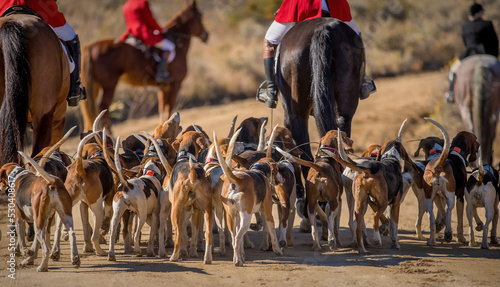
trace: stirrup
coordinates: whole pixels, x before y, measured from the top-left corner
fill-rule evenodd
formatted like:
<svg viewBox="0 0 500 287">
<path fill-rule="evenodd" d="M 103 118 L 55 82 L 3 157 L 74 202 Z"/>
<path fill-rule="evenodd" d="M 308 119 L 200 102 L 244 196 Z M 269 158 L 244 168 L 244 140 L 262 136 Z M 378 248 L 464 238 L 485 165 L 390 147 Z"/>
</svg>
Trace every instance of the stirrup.
<svg viewBox="0 0 500 287">
<path fill-rule="evenodd" d="M 371 94 L 376 92 L 377 91 L 376 86 L 373 80 L 370 76 L 366 75 L 365 75 L 361 86 L 360 99 L 363 100 L 368 98 Z"/>
<path fill-rule="evenodd" d="M 445 94 L 444 102 L 446 103 L 450 103 L 450 104 L 455 102 L 454 99 L 454 97 L 453 92 L 447 91 Z"/>
<path fill-rule="evenodd" d="M 267 92 L 267 80 L 263 81 L 265 82 L 262 82 L 257 91 L 256 96 L 256 100 L 265 103 L 269 108 L 273 109 L 276 108 L 277 104 L 277 99 L 273 99 L 270 97 L 269 96 Z"/>
</svg>

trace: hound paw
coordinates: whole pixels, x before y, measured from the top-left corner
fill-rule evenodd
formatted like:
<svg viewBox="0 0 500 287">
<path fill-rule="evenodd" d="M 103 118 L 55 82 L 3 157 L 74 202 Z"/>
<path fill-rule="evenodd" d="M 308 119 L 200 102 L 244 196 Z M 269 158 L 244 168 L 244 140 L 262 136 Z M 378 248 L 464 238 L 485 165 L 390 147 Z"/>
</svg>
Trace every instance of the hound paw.
<svg viewBox="0 0 500 287">
<path fill-rule="evenodd" d="M 48 267 L 46 266 L 38 266 L 37 268 L 37 272 L 46 272 L 48 271 Z"/>
<path fill-rule="evenodd" d="M 62 239 L 67 242 L 68 240 L 69 242 L 69 234 L 66 232 L 65 231 L 62 235 Z"/>
<path fill-rule="evenodd" d="M 466 243 L 467 241 L 463 235 L 458 235 L 457 238 L 458 242 L 462 243 Z"/>
<path fill-rule="evenodd" d="M 329 243 L 329 247 L 331 251 L 335 251 L 337 250 L 337 246 L 335 241 L 334 240 L 330 240 Z"/>
<path fill-rule="evenodd" d="M 365 255 L 369 255 L 369 252 L 365 250 L 359 250 L 359 254 L 364 256 Z"/>
<path fill-rule="evenodd" d="M 444 240 L 447 242 L 451 242 L 452 240 L 452 232 L 445 232 Z"/>
<path fill-rule="evenodd" d="M 59 261 L 60 257 L 60 253 L 59 251 L 56 251 L 52 252 L 52 253 L 50 258 L 54 261 Z"/>
<path fill-rule="evenodd" d="M 389 235 L 389 231 L 388 224 L 386 223 L 384 223 L 380 225 L 379 230 L 380 234 L 382 234 L 383 236 L 387 236 Z"/>
<path fill-rule="evenodd" d="M 482 231 L 484 227 L 483 223 L 482 222 L 477 224 L 475 229 L 477 230 L 475 231 Z"/>
<path fill-rule="evenodd" d="M 75 268 L 79 268 L 81 264 L 80 258 L 77 254 L 77 256 L 74 256 L 72 260 L 72 264 Z"/>
<path fill-rule="evenodd" d="M 492 237 L 490 240 L 491 245 L 492 244 L 496 244 L 495 245 L 499 244 L 499 242 L 496 237 Z"/>
<path fill-rule="evenodd" d="M 282 248 L 286 246 L 287 244 L 285 240 L 280 240 L 279 243 L 280 247 L 282 247 Z"/>
<path fill-rule="evenodd" d="M 21 262 L 20 266 L 24 267 L 29 265 L 33 265 L 34 263 L 34 257 L 30 257 L 26 259 Z"/>
<path fill-rule="evenodd" d="M 262 223 L 252 223 L 249 228 L 254 231 L 258 231 L 262 230 Z"/>
<path fill-rule="evenodd" d="M 165 258 L 166 256 L 166 251 L 164 250 L 160 250 L 158 256 L 160 258 Z"/>
<path fill-rule="evenodd" d="M 244 248 L 247 249 L 252 249 L 256 246 L 250 241 L 244 243 Z"/>
</svg>

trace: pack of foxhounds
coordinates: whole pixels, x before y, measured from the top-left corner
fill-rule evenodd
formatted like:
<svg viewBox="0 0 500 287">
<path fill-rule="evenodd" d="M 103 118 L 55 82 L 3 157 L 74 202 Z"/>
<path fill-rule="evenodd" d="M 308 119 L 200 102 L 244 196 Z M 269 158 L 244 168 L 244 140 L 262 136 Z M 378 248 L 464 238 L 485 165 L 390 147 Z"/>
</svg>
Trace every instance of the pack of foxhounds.
<svg viewBox="0 0 500 287">
<path fill-rule="evenodd" d="M 8 163 L 0 168 L 0 187 L 3 193 L 13 187 L 15 194 L 15 222 L 17 237 L 17 251 L 24 257 L 21 265 L 34 265 L 41 246 L 42 256 L 37 271 L 48 271 L 49 258 L 56 261 L 61 258 L 60 239 L 70 242 L 71 262 L 77 269 L 80 265 L 79 250 L 106 257 L 111 261 L 120 260 L 120 253 L 115 254 L 115 246 L 122 243 L 125 253 L 165 258 L 170 248 L 169 261 L 187 257 L 198 257 L 198 252 L 204 252 L 203 263 L 211 264 L 214 250 L 220 256 L 226 256 L 226 245 L 233 247 L 233 262 L 237 267 L 245 264 L 245 250 L 254 246 L 247 233 L 262 230 L 261 250 L 271 250 L 278 255 L 284 254 L 287 247 L 293 246 L 293 228 L 296 213 L 301 216 L 302 223 L 311 229 L 313 250 L 322 250 L 321 241 L 325 240 L 332 251 L 342 246 L 339 230 L 343 193 L 347 202 L 352 241 L 349 246 L 358 249 L 359 254 L 368 254 L 366 247 L 382 245 L 381 235 L 390 236 L 391 248 L 399 249 L 398 223 L 401 204 L 411 187 L 418 201 L 418 217 L 415 225 L 417 238 L 424 241 L 421 226 L 424 213 L 428 213 L 430 230 L 427 244 L 433 247 L 440 236 L 447 242 L 452 241 L 452 212 L 456 205 L 457 222 L 456 233 L 458 242 L 467 244 L 463 228 L 464 205 L 469 228 L 469 246 L 475 247 L 474 229 L 483 232 L 481 248 L 498 243 L 496 236 L 499 201 L 498 169 L 483 162 L 491 162 L 492 155 L 482 155 L 475 134 L 461 131 L 452 140 L 442 125 L 428 117 L 424 119 L 441 131 L 442 137 L 434 135 L 421 140 L 413 157 L 425 154 L 422 160 L 412 160 L 403 144 L 404 122 L 393 140 L 369 146 L 359 158 L 353 154 L 353 141 L 339 130 L 331 130 L 321 139 L 314 159 L 304 159 L 302 150 L 295 143 L 289 130 L 281 126 L 270 127 L 268 137 L 266 129 L 267 118 L 247 118 L 236 128 L 236 116 L 229 128 L 227 137 L 210 136 L 199 126 L 192 124 L 183 130 L 178 112 L 150 133 L 140 131 L 122 140 L 114 139 L 98 128 L 100 116 L 96 119 L 93 130 L 82 135 L 74 158 L 60 151 L 72 129 L 56 145 L 46 148 L 34 159 L 19 151 L 25 164 Z M 77 246 L 72 211 L 74 204 L 80 204 L 84 246 Z M 369 238 L 363 221 L 368 205 L 373 211 L 373 236 Z M 147 222 L 149 236 L 145 255 L 141 247 L 141 231 Z M 26 230 L 32 225 L 34 237 L 31 247 L 26 246 Z M 478 216 L 477 207 L 485 208 L 485 222 Z M 218 247 L 213 246 L 213 234 L 218 235 Z M 50 248 L 50 228 L 54 231 L 52 248 Z M 89 208 L 93 215 L 93 225 L 89 221 Z M 278 218 L 273 217 L 274 205 L 277 209 Z M 100 245 L 108 243 L 107 253 Z M 301 169 L 307 175 L 303 181 Z M 305 193 L 297 197 L 299 189 Z"/>
</svg>

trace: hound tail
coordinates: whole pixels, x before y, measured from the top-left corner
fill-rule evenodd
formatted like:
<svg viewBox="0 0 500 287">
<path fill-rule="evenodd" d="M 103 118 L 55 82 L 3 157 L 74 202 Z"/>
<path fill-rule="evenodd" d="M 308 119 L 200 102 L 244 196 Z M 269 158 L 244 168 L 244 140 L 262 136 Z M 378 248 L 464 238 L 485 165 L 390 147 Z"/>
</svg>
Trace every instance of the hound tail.
<svg viewBox="0 0 500 287">
<path fill-rule="evenodd" d="M 216 133 L 215 135 L 215 131 L 213 135 L 215 148 L 218 160 L 223 171 L 223 172 L 230 182 L 234 184 L 238 182 L 238 179 L 234 174 L 229 166 L 231 162 L 232 152 L 228 152 L 226 162 L 224 159 L 222 152 L 218 143 Z M 232 151 L 234 149 L 234 145 L 242 129 L 238 129 L 234 134 L 229 144 L 228 151 Z"/>
</svg>

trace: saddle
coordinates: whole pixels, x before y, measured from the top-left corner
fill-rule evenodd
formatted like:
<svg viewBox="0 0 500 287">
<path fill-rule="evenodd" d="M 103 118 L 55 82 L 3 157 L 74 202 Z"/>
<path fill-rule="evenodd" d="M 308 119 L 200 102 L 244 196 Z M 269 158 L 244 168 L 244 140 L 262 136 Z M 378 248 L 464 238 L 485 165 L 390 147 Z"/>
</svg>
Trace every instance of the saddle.
<svg viewBox="0 0 500 287">
<path fill-rule="evenodd" d="M 125 43 L 130 45 L 139 50 L 143 53 L 146 59 L 151 59 L 157 64 L 161 61 L 163 52 L 162 50 L 156 47 L 147 45 L 139 39 L 135 37 L 132 35 L 128 35 L 125 41 L 124 40 Z"/>
<path fill-rule="evenodd" d="M 25 14 L 32 15 L 38 17 L 42 19 L 42 17 L 36 13 L 36 12 L 29 8 L 25 6 L 19 5 L 15 5 L 8 8 L 4 11 L 0 17 L 6 17 L 13 14 Z"/>
</svg>

